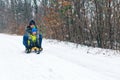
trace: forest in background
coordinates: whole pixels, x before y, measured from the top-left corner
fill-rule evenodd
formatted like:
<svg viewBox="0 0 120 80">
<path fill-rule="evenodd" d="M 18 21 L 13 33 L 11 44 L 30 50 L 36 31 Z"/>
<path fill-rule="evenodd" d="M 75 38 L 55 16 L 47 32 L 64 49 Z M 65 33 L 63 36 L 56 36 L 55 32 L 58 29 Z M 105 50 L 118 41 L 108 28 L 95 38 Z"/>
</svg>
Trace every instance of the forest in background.
<svg viewBox="0 0 120 80">
<path fill-rule="evenodd" d="M 62 40 L 63 41 L 68 41 L 73 42 L 79 44 L 96 47 L 111 49 L 120 50 L 120 0 L 0 0 L 0 32 L 9 33 L 19 34 L 23 35 L 25 27 L 26 27 L 31 19 L 35 20 L 42 33 L 45 38 Z"/>
</svg>

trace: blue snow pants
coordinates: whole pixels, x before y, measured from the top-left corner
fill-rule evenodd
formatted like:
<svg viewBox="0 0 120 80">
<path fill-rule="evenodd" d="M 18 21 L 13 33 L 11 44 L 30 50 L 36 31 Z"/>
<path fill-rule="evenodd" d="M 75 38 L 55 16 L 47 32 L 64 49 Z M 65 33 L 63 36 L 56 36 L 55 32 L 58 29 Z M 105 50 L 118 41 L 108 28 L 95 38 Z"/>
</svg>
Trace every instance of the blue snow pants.
<svg viewBox="0 0 120 80">
<path fill-rule="evenodd" d="M 28 46 L 29 34 L 24 34 L 23 37 L 23 45 L 27 48 L 31 48 L 33 46 L 29 45 Z M 41 48 L 42 48 L 41 44 L 42 46 L 42 35 L 40 33 L 38 36 L 38 40 L 36 45 L 36 47 Z"/>
</svg>

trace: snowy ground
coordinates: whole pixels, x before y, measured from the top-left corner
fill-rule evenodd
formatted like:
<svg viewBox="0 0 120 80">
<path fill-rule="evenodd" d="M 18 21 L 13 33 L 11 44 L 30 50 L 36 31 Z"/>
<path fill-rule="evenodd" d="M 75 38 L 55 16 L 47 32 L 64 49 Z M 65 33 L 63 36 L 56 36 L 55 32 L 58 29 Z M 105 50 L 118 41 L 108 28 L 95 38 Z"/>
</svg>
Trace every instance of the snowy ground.
<svg viewBox="0 0 120 80">
<path fill-rule="evenodd" d="M 44 51 L 40 54 L 30 53 L 32 54 L 25 54 L 24 51 L 24 47 L 22 44 L 22 37 L 20 36 L 13 36 L 2 34 L 0 34 L 0 76 L 0 80 L 120 80 L 120 57 L 118 52 L 110 50 L 105 50 L 97 48 L 92 48 L 84 46 L 78 46 L 78 48 L 76 48 L 76 46 L 74 44 L 65 42 L 60 42 L 53 40 L 49 40 L 43 39 L 43 45 Z"/>
</svg>

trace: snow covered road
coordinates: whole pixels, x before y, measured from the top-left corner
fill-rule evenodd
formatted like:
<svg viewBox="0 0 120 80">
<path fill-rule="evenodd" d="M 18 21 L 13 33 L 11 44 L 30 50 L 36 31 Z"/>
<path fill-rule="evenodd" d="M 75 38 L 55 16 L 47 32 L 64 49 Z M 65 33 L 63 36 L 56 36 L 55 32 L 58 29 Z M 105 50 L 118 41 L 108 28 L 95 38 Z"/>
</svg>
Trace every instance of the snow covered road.
<svg viewBox="0 0 120 80">
<path fill-rule="evenodd" d="M 83 46 L 76 48 L 74 44 L 70 43 L 60 42 L 52 40 L 49 40 L 43 39 L 43 47 L 44 49 L 42 53 L 41 54 L 37 54 L 33 53 L 27 54 L 24 53 L 24 47 L 22 44 L 22 37 L 20 36 L 13 36 L 2 34 L 0 34 L 0 76 L 0 80 L 120 80 L 120 56 L 112 56 L 96 55 L 93 54 L 97 51 L 100 51 L 96 48 L 97 49 L 92 49 L 91 52 L 92 54 L 87 54 L 89 49 L 88 47 Z M 108 53 L 111 53 L 111 51 L 108 51 Z"/>
</svg>

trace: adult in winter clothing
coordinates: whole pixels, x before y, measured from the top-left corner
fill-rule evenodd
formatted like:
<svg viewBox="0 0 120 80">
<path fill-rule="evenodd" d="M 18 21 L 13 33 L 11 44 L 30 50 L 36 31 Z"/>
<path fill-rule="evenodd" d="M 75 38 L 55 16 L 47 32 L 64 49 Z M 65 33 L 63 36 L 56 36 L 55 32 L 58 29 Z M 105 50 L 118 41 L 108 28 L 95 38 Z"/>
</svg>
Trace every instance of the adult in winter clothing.
<svg viewBox="0 0 120 80">
<path fill-rule="evenodd" d="M 29 52 L 29 48 L 30 49 L 33 47 L 38 47 L 41 51 L 42 49 L 42 45 L 41 47 L 42 41 L 42 36 L 43 35 L 39 34 L 39 31 L 34 20 L 32 20 L 28 23 L 30 24 L 26 27 L 25 33 L 23 37 L 23 43 L 27 51 Z M 34 45 L 33 43 L 34 41 Z"/>
</svg>

